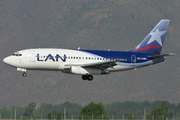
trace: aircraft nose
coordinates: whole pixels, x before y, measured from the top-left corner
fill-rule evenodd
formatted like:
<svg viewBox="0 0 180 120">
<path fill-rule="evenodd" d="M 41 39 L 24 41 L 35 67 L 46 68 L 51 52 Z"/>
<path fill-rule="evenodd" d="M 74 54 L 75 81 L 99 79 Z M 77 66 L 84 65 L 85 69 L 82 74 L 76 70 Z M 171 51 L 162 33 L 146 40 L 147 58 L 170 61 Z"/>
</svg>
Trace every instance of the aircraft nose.
<svg viewBox="0 0 180 120">
<path fill-rule="evenodd" d="M 3 62 L 7 64 L 10 64 L 11 62 L 11 58 L 9 57 L 7 57 L 3 59 Z"/>
</svg>

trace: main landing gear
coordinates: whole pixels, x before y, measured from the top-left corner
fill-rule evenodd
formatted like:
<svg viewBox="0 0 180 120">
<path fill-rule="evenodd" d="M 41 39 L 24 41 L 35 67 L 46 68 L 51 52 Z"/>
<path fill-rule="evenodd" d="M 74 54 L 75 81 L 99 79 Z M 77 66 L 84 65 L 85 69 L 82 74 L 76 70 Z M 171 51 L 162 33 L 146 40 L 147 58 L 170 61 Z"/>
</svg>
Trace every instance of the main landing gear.
<svg viewBox="0 0 180 120">
<path fill-rule="evenodd" d="M 22 75 L 24 77 L 28 76 L 27 75 L 25 71 Z"/>
<path fill-rule="evenodd" d="M 82 75 L 82 79 L 85 80 L 92 81 L 93 80 L 93 76 L 91 75 Z"/>
</svg>

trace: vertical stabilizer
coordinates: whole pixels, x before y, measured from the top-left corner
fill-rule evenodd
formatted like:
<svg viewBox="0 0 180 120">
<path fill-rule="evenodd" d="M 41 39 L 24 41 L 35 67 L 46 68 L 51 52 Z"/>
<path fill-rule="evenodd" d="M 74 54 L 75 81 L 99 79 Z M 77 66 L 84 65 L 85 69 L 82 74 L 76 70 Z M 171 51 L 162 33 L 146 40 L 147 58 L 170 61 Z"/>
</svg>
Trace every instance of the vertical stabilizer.
<svg viewBox="0 0 180 120">
<path fill-rule="evenodd" d="M 155 54 L 160 54 L 161 52 L 161 51 L 165 38 L 168 28 L 170 21 L 171 20 L 169 20 L 164 19 L 160 21 L 153 29 L 145 38 L 138 46 L 131 50 L 129 51 L 134 52 L 148 53 Z"/>
</svg>

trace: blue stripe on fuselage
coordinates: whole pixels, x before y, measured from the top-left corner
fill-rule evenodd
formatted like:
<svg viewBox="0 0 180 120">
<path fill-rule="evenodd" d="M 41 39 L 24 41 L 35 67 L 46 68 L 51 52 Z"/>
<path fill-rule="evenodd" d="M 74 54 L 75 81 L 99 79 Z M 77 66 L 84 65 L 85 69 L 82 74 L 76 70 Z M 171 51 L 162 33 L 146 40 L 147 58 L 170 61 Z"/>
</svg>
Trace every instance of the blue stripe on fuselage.
<svg viewBox="0 0 180 120">
<path fill-rule="evenodd" d="M 145 62 L 149 60 L 147 56 L 150 56 L 151 54 L 132 52 L 118 51 L 111 51 L 95 50 L 79 50 L 77 51 L 81 51 L 96 57 L 97 56 L 98 56 L 106 58 L 121 59 L 127 59 L 127 61 L 120 61 L 126 63 L 131 63 L 131 57 L 132 55 L 136 55 L 136 63 L 138 63 Z M 147 59 L 142 59 L 145 58 Z"/>
</svg>

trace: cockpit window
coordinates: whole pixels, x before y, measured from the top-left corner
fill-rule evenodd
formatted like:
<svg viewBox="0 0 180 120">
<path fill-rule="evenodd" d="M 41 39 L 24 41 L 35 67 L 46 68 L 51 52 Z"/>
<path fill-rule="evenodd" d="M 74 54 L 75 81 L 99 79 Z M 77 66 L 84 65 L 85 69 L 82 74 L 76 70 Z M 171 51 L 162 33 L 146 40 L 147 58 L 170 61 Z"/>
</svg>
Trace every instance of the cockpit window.
<svg viewBox="0 0 180 120">
<path fill-rule="evenodd" d="M 20 54 L 17 52 L 15 52 L 15 54 L 14 52 L 12 56 L 22 56 L 22 54 Z"/>
</svg>

